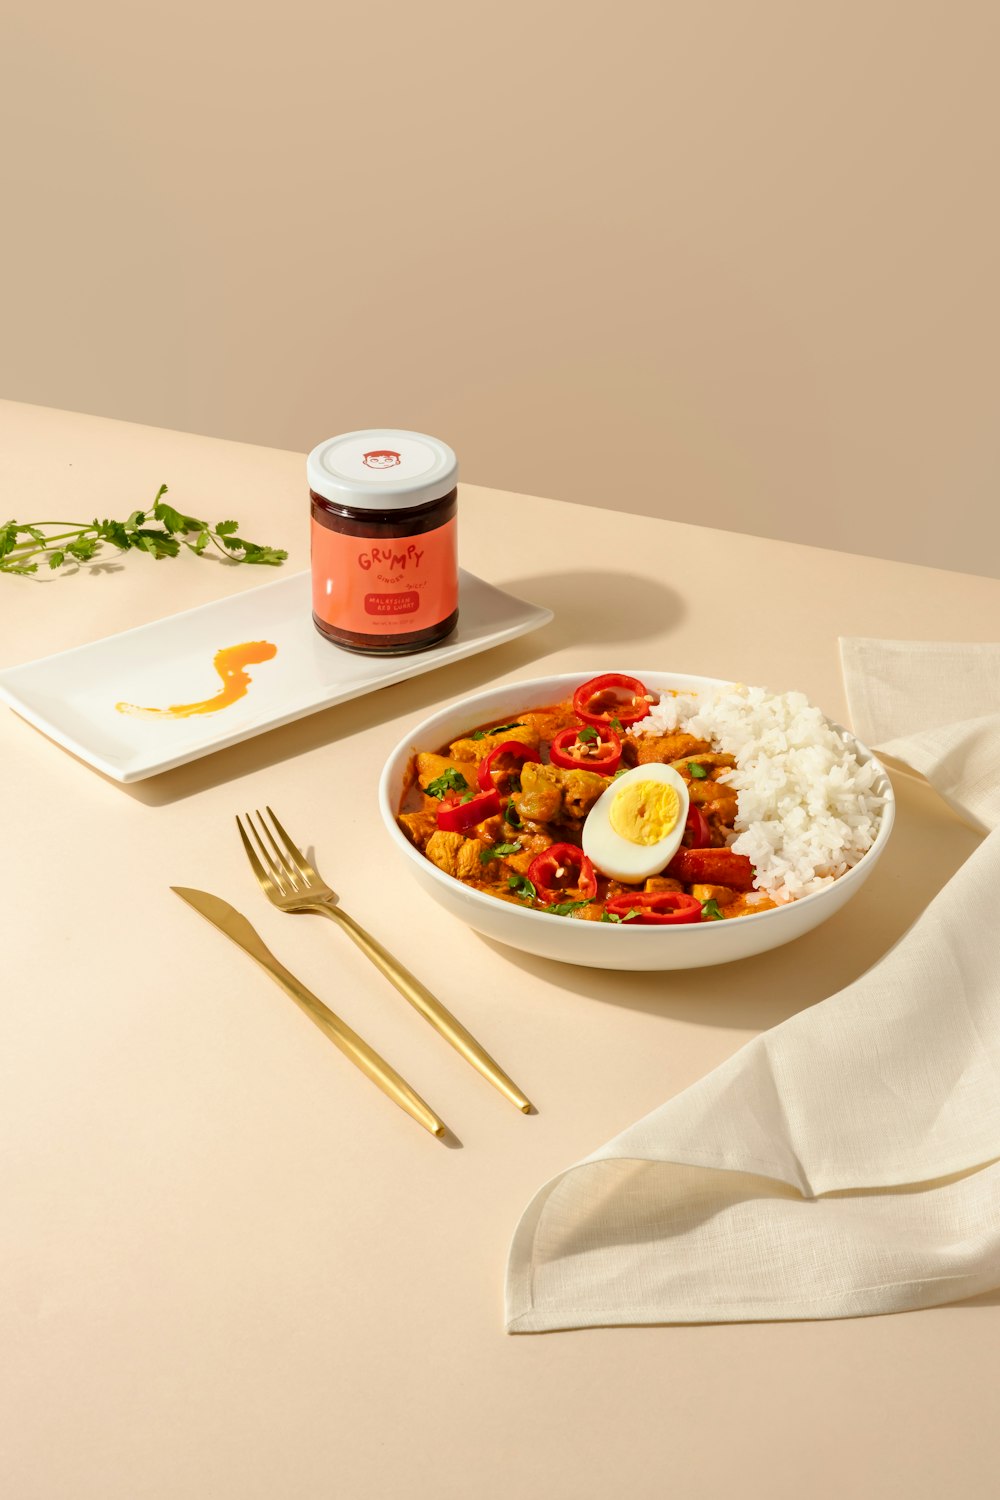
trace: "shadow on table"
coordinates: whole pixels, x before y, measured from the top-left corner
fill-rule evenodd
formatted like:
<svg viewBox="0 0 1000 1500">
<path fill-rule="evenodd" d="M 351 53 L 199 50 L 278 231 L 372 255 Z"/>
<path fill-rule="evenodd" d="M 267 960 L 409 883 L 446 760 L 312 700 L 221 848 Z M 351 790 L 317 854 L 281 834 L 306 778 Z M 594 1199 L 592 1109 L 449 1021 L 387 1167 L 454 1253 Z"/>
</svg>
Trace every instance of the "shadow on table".
<svg viewBox="0 0 1000 1500">
<path fill-rule="evenodd" d="M 961 823 L 926 783 L 911 776 L 894 775 L 898 815 L 889 844 L 864 887 L 839 913 L 809 934 L 775 951 L 721 967 L 657 973 L 612 972 L 561 964 L 522 953 L 488 939 L 481 940 L 506 961 L 553 986 L 587 999 L 693 1023 L 756 1032 L 769 1028 L 853 983 L 897 942 L 980 842 L 978 834 Z"/>
<path fill-rule="evenodd" d="M 546 627 L 502 646 L 381 689 L 262 734 L 145 781 L 129 784 L 109 782 L 147 806 L 165 805 L 266 770 L 397 718 L 420 719 L 444 699 L 477 692 L 496 679 L 522 671 L 544 658 L 570 647 L 579 649 L 581 670 L 613 670 L 615 643 L 671 629 L 684 615 L 683 601 L 670 589 L 630 573 L 580 572 L 529 575 L 503 580 L 497 585 L 533 603 L 552 609 L 556 618 Z M 377 820 L 372 774 L 372 817 Z M 586 653 L 597 651 L 599 642 L 600 660 Z M 628 661 L 624 667 L 647 665 Z"/>
<path fill-rule="evenodd" d="M 618 642 L 631 642 L 649 636 L 660 636 L 674 627 L 685 617 L 686 607 L 682 598 L 670 587 L 632 573 L 595 570 L 518 576 L 500 581 L 497 586 L 554 611 L 555 619 L 544 633 L 549 651 L 577 648 L 599 652 L 601 659 L 583 658 L 581 666 L 599 671 L 639 667 L 668 669 L 668 664 L 651 660 L 623 663 L 608 658 Z"/>
<path fill-rule="evenodd" d="M 52 584 L 57 586 L 62 579 L 78 577 L 102 577 L 126 572 L 126 564 L 121 559 L 127 554 L 111 551 L 107 556 L 90 561 L 75 562 L 67 558 L 56 571 L 46 569 L 35 574 L 24 576 L 24 582 L 31 584 Z M 201 564 L 212 564 L 231 569 L 242 565 L 234 558 L 207 551 L 201 554 Z"/>
<path fill-rule="evenodd" d="M 941 1305 L 939 1308 L 929 1309 L 925 1311 L 946 1311 L 953 1308 L 967 1308 L 972 1309 L 990 1306 L 1000 1306 L 1000 1286 L 969 1298 L 965 1298 L 955 1302 Z"/>
</svg>

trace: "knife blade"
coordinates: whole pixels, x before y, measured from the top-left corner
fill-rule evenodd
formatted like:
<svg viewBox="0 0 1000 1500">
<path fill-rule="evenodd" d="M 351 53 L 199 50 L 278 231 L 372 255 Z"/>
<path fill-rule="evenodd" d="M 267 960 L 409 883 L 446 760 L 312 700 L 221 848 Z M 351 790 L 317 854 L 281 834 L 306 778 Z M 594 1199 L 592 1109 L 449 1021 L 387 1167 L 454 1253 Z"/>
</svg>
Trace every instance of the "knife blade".
<svg viewBox="0 0 1000 1500">
<path fill-rule="evenodd" d="M 297 979 L 270 951 L 248 919 L 220 897 L 194 888 L 171 886 L 171 890 L 253 958 L 296 1003 L 338 1048 L 396 1103 L 435 1136 L 440 1138 L 446 1131 L 445 1125 L 432 1109 L 378 1053 Z"/>
</svg>

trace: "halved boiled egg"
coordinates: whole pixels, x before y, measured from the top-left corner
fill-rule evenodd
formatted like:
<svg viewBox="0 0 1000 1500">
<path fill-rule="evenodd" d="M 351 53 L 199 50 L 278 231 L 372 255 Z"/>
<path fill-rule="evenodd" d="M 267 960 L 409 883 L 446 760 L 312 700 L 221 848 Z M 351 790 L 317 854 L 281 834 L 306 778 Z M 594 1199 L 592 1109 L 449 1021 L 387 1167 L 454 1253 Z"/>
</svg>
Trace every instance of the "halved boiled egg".
<svg viewBox="0 0 1000 1500">
<path fill-rule="evenodd" d="M 660 872 L 667 866 L 681 844 L 689 809 L 688 787 L 678 772 L 665 764 L 654 762 L 637 766 L 615 779 L 592 807 L 583 825 L 582 846 L 585 853 L 604 875 L 628 883 L 636 883 Z"/>
</svg>

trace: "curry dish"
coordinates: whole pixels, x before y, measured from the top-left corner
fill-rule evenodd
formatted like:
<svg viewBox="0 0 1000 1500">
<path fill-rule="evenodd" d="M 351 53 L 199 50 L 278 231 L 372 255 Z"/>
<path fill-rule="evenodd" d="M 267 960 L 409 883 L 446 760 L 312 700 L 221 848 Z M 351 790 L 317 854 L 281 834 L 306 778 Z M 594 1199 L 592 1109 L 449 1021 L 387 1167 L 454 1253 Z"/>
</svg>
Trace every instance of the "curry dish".
<svg viewBox="0 0 1000 1500">
<path fill-rule="evenodd" d="M 582 684 L 569 700 L 512 714 L 505 723 L 476 726 L 447 745 L 413 756 L 398 817 L 402 830 L 422 854 L 446 874 L 493 897 L 561 917 L 622 924 L 665 925 L 735 918 L 767 910 L 778 904 L 754 886 L 755 870 L 749 859 L 727 847 L 733 838 L 738 795 L 725 779 L 735 760 L 686 732 L 629 734 L 629 727 L 646 717 L 654 697 L 635 679 L 613 673 Z"/>
</svg>

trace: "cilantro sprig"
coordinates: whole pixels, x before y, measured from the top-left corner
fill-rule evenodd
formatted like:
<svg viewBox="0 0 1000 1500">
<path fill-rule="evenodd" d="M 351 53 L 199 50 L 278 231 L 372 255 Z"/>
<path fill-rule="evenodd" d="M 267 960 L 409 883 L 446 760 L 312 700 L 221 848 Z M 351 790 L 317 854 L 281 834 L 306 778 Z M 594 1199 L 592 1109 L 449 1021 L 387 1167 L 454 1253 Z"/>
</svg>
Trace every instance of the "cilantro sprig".
<svg viewBox="0 0 1000 1500">
<path fill-rule="evenodd" d="M 553 903 L 542 907 L 542 911 L 559 916 L 566 916 L 578 910 L 591 904 L 590 898 L 581 900 Z"/>
<path fill-rule="evenodd" d="M 51 522 L 23 523 L 12 520 L 0 526 L 0 572 L 25 575 L 36 573 L 41 562 L 46 560 L 50 570 L 93 562 L 108 544 L 123 553 L 133 550 L 145 552 L 156 560 L 177 556 L 183 547 L 199 556 L 211 546 L 233 562 L 277 566 L 286 561 L 287 551 L 247 540 L 239 535 L 239 522 L 227 519 L 212 526 L 206 521 L 181 513 L 162 499 L 169 487 L 161 484 L 150 508 L 133 511 L 126 520 L 94 519 L 91 523 Z"/>
<path fill-rule="evenodd" d="M 708 771 L 704 766 L 696 762 L 688 762 L 688 770 L 692 779 L 700 780 L 708 778 Z"/>
<path fill-rule="evenodd" d="M 537 896 L 536 886 L 526 876 L 519 874 L 513 874 L 508 879 L 508 887 L 517 895 L 526 900 L 534 900 Z"/>
<path fill-rule="evenodd" d="M 723 919 L 723 914 L 715 898 L 702 902 L 702 919 L 712 920 Z"/>
<path fill-rule="evenodd" d="M 606 909 L 602 912 L 601 917 L 602 922 L 619 924 L 633 920 L 639 916 L 641 908 L 637 907 L 631 907 L 622 915 L 610 912 Z"/>
</svg>

